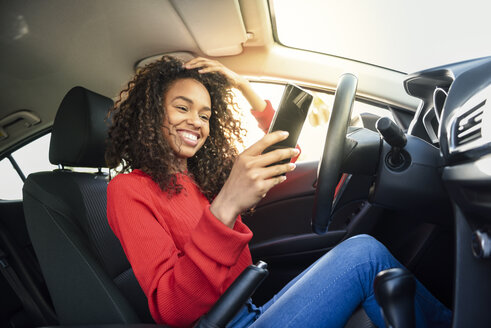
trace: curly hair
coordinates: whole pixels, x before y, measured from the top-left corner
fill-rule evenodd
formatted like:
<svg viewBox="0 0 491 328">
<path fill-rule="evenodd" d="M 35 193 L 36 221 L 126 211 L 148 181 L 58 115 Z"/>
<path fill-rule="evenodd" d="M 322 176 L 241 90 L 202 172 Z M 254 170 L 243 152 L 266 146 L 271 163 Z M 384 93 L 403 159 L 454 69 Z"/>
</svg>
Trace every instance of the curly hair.
<svg viewBox="0 0 491 328">
<path fill-rule="evenodd" d="M 165 56 L 158 61 L 150 64 L 139 71 L 120 93 L 118 99 L 108 115 L 112 123 L 110 127 L 106 151 L 106 161 L 109 167 L 119 173 L 127 172 L 138 168 L 147 174 L 165 191 L 172 195 L 179 194 L 183 188 L 177 181 L 173 164 L 177 162 L 177 155 L 164 137 L 163 124 L 167 114 L 164 105 L 165 95 L 174 82 L 180 79 L 192 78 L 204 85 L 210 95 L 212 112 L 209 122 L 210 133 L 204 144 L 195 155 L 187 160 L 188 175 L 191 175 L 205 196 L 211 201 L 218 193 L 227 179 L 238 152 L 234 142 L 242 143 L 243 130 L 234 115 L 238 111 L 227 78 L 218 72 L 200 74 L 197 69 L 186 69 L 183 62 L 173 57 Z"/>
</svg>

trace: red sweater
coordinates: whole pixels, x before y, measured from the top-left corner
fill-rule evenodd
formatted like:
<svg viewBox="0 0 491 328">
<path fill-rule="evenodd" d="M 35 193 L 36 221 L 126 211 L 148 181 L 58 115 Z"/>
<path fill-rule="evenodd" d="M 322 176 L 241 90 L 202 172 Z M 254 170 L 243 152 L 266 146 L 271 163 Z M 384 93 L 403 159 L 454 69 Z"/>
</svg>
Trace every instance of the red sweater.
<svg viewBox="0 0 491 328">
<path fill-rule="evenodd" d="M 182 174 L 177 175 L 178 181 L 184 188 L 179 195 L 170 197 L 146 174 L 138 169 L 130 173 L 117 175 L 109 184 L 107 194 L 107 213 L 110 226 L 119 239 L 139 283 L 147 297 L 151 314 L 156 322 L 178 327 L 189 327 L 212 307 L 216 301 L 244 269 L 253 262 L 247 245 L 252 237 L 252 233 L 239 217 L 232 230 L 219 221 L 209 210 L 210 203 L 199 190 L 191 178 Z M 253 112 L 260 128 L 266 131 L 274 115 L 274 110 L 269 101 L 265 111 L 258 113 Z"/>
<path fill-rule="evenodd" d="M 170 197 L 146 174 L 137 169 L 130 173 L 117 175 L 108 185 L 107 211 L 109 223 L 114 232 L 119 239 L 140 284 L 147 297 L 151 314 L 156 322 L 178 327 L 187 327 L 209 310 L 219 297 L 245 268 L 252 263 L 250 254 L 247 244 L 252 237 L 252 232 L 244 225 L 239 216 L 233 229 L 228 228 L 210 213 L 208 200 L 199 190 L 190 177 L 178 174 L 178 182 L 185 188 L 180 194 Z"/>
</svg>

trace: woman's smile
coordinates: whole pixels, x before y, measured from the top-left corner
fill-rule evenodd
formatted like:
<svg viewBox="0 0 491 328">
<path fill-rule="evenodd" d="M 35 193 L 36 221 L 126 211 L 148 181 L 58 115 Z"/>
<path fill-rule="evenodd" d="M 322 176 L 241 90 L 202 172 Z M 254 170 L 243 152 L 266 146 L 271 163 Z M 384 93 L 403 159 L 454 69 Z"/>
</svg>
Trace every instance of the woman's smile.
<svg viewBox="0 0 491 328">
<path fill-rule="evenodd" d="M 195 147 L 197 144 L 198 146 L 198 140 L 201 138 L 199 133 L 193 132 L 187 130 L 177 129 L 177 133 L 181 138 L 182 141 L 186 144 L 190 146 Z"/>
</svg>

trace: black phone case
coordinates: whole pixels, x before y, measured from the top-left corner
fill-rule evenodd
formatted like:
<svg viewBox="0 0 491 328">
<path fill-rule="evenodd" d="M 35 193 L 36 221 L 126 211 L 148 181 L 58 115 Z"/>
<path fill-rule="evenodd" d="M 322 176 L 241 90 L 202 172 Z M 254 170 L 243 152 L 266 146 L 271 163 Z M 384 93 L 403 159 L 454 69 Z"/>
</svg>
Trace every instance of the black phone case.
<svg viewBox="0 0 491 328">
<path fill-rule="evenodd" d="M 278 108 L 276 111 L 270 126 L 268 133 L 280 130 L 289 132 L 288 138 L 265 149 L 263 153 L 266 153 L 273 150 L 281 148 L 294 148 L 296 145 L 310 106 L 314 97 L 308 92 L 297 86 L 289 83 L 285 88 Z M 288 163 L 290 159 L 286 159 L 274 164 Z"/>
</svg>

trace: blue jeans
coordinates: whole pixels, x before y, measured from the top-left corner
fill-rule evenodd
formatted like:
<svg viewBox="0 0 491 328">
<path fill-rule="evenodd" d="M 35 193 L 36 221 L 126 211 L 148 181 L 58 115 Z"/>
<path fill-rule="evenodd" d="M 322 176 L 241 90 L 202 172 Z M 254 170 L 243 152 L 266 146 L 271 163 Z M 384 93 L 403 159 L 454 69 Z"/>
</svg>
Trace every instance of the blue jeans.
<svg viewBox="0 0 491 328">
<path fill-rule="evenodd" d="M 289 283 L 276 295 L 262 307 L 257 307 L 251 303 L 246 304 L 227 327 L 231 328 L 290 327 L 343 327 L 356 308 L 361 304 L 373 323 L 378 327 L 385 327 L 381 312 L 373 294 L 373 281 L 378 272 L 401 265 L 380 242 L 367 235 L 358 235 L 344 241 L 327 253 L 307 269 Z M 416 322 L 416 327 L 450 327 L 452 313 L 432 295 L 417 281 L 415 302 Z"/>
</svg>

